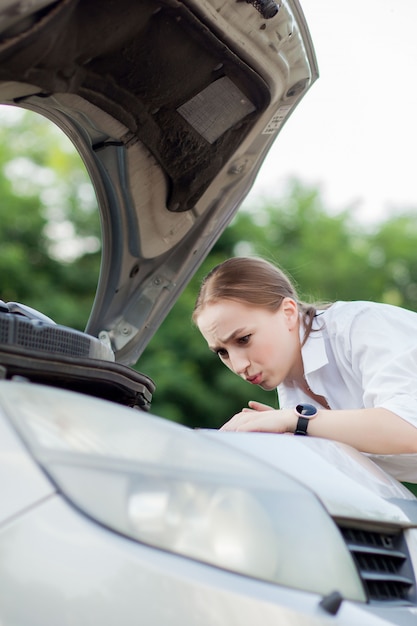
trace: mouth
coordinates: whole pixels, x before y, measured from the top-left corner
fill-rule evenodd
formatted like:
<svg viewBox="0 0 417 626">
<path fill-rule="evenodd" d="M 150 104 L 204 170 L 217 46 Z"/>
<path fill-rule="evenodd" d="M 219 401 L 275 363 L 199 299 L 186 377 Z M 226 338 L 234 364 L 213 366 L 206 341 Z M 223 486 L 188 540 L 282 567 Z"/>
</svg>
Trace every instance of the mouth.
<svg viewBox="0 0 417 626">
<path fill-rule="evenodd" d="M 250 376 L 246 378 L 246 381 L 254 385 L 259 385 L 262 381 L 262 373 L 261 375 L 260 373 L 253 376 Z"/>
</svg>

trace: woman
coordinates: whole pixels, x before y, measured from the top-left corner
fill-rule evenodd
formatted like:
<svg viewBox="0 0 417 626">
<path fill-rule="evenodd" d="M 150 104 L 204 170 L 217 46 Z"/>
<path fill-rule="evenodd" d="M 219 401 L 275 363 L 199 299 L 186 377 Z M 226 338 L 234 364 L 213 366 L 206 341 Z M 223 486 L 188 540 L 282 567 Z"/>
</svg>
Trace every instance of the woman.
<svg viewBox="0 0 417 626">
<path fill-rule="evenodd" d="M 252 401 L 221 428 L 225 430 L 303 434 L 336 440 L 350 445 L 361 451 L 377 455 L 409 455 L 417 468 L 417 383 L 417 314 L 395 306 L 368 302 L 337 302 L 317 308 L 299 301 L 294 287 L 282 271 L 263 259 L 239 257 L 228 260 L 213 269 L 203 281 L 193 313 L 193 319 L 209 346 L 229 369 L 252 384 L 267 390 L 278 389 L 280 410 Z"/>
</svg>

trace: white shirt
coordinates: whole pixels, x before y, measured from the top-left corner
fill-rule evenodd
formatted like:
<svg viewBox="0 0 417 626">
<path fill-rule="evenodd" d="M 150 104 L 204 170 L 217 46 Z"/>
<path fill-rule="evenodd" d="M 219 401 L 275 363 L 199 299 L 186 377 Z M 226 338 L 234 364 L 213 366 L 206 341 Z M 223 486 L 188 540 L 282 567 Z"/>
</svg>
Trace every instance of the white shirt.
<svg viewBox="0 0 417 626">
<path fill-rule="evenodd" d="M 390 305 L 363 301 L 347 302 L 338 301 L 325 311 L 319 311 L 313 322 L 313 329 L 302 349 L 305 378 L 309 387 L 315 394 L 325 397 L 331 409 L 354 409 L 378 407 L 386 408 L 417 427 L 417 313 Z M 283 383 L 277 387 L 281 408 L 292 408 L 301 402 L 312 402 L 310 398 L 298 388 Z M 397 461 L 399 456 L 412 462 L 416 469 L 413 474 L 417 481 L 417 455 L 395 455 Z M 393 455 L 370 455 L 375 460 L 388 458 Z M 412 480 L 396 473 L 400 480 Z M 302 340 L 304 332 L 302 328 L 300 336 Z"/>
</svg>

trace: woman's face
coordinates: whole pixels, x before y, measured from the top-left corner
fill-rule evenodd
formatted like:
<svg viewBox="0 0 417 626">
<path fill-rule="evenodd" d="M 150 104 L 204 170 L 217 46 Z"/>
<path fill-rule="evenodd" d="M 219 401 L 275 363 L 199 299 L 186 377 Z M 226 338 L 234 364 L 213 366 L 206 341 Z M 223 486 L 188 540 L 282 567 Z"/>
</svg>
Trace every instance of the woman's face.
<svg viewBox="0 0 417 626">
<path fill-rule="evenodd" d="M 302 376 L 301 353 L 299 334 L 299 319 L 297 305 L 291 298 L 285 298 L 278 310 L 274 312 L 238 301 L 230 300 L 222 300 L 206 305 L 199 315 L 197 321 L 198 328 L 206 340 L 210 349 L 215 352 L 229 369 L 252 384 L 257 385 L 266 390 L 272 390 L 285 380 L 295 380 Z"/>
</svg>

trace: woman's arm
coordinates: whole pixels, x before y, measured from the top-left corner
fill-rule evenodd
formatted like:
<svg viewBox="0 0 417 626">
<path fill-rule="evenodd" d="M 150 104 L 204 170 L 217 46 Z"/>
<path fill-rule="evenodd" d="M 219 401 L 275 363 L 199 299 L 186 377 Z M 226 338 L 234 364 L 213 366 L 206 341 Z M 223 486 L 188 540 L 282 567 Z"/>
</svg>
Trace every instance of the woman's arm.
<svg viewBox="0 0 417 626">
<path fill-rule="evenodd" d="M 308 430 L 308 435 L 339 441 L 352 446 L 360 451 L 375 454 L 388 454 L 417 453 L 417 428 L 394 413 L 384 408 L 368 408 L 351 410 L 331 410 L 319 409 L 317 415 L 309 421 Z M 299 418 L 292 409 L 285 409 L 277 410 L 257 402 L 249 402 L 250 407 L 235 415 L 223 426 L 222 430 L 285 433 L 294 433 Z"/>
</svg>

